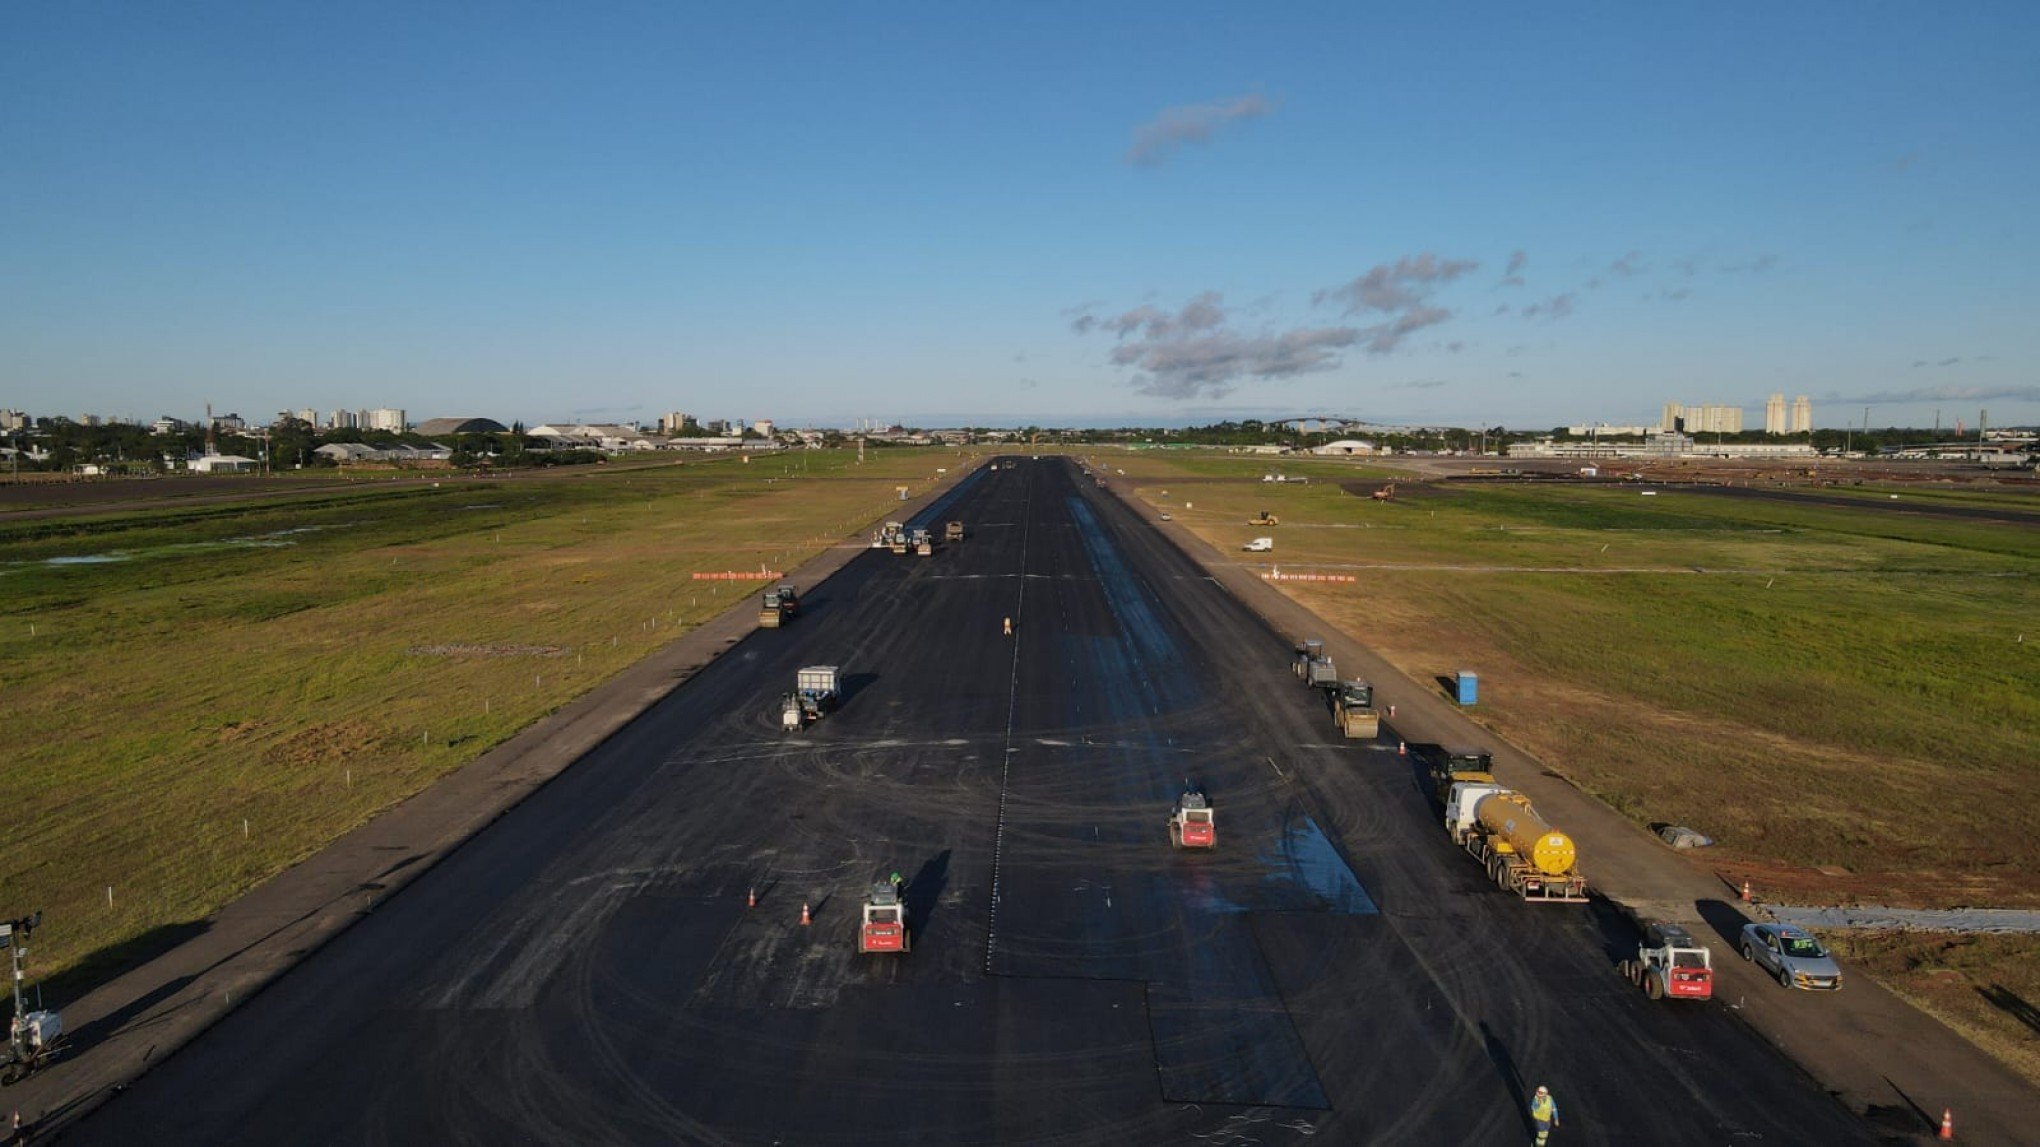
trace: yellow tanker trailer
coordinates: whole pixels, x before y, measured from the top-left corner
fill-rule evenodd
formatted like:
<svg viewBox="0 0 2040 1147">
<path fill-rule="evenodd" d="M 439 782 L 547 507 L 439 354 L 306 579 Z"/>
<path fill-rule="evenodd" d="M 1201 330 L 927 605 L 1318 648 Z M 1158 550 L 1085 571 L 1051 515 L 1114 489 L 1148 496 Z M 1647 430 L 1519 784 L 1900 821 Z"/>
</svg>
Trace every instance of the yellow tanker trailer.
<svg viewBox="0 0 2040 1147">
<path fill-rule="evenodd" d="M 1586 894 L 1585 878 L 1578 872 L 1576 849 L 1570 837 L 1549 825 L 1522 794 L 1493 783 L 1463 783 L 1452 786 L 1445 807 L 1445 825 L 1455 842 L 1484 864 L 1490 880 L 1529 901 L 1584 901 Z"/>
</svg>

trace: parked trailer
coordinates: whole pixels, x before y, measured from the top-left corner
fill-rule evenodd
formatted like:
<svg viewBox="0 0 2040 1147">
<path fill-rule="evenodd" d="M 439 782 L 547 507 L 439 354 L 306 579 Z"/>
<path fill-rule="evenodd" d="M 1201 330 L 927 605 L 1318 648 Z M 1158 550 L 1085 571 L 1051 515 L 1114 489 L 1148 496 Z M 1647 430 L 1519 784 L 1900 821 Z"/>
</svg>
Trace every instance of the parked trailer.
<svg viewBox="0 0 2040 1147">
<path fill-rule="evenodd" d="M 1444 825 L 1454 842 L 1484 864 L 1491 881 L 1526 900 L 1568 902 L 1586 899 L 1586 879 L 1577 871 L 1575 846 L 1571 839 L 1545 822 L 1523 795 L 1495 783 L 1455 783 L 1446 802 Z"/>
<path fill-rule="evenodd" d="M 0 944 L 7 949 L 13 1008 L 4 1043 L 0 1043 L 0 1084 L 13 1085 L 45 1066 L 61 1054 L 65 1047 L 65 1025 L 59 1012 L 52 1010 L 29 1010 L 24 986 L 24 967 L 31 935 L 41 924 L 42 913 L 38 911 L 20 919 L 0 922 Z"/>
</svg>

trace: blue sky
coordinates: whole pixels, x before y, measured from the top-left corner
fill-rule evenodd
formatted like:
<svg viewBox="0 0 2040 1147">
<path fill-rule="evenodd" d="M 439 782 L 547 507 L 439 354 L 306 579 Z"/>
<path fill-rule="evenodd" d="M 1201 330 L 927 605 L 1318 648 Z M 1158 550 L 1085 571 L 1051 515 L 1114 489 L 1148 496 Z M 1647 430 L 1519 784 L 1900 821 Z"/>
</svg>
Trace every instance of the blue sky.
<svg viewBox="0 0 2040 1147">
<path fill-rule="evenodd" d="M 0 408 L 138 416 L 401 405 L 415 418 L 651 419 L 666 410 L 790 423 L 1168 421 L 1329 411 L 1384 421 L 1519 425 L 1653 421 L 1665 401 L 1741 403 L 1757 426 L 1766 394 L 1812 395 L 1817 425 L 1955 422 L 2039 423 L 2040 4 L 1351 5 L 704 5 L 661 3 L 19 4 L 0 9 Z"/>
</svg>

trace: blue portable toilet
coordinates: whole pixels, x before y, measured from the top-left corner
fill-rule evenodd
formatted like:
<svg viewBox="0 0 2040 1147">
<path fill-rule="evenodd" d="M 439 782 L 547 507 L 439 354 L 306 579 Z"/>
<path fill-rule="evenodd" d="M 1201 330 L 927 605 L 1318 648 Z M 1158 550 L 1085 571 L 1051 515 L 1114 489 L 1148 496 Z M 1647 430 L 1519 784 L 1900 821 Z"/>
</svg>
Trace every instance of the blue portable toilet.
<svg viewBox="0 0 2040 1147">
<path fill-rule="evenodd" d="M 1477 698 L 1477 675 L 1470 671 L 1459 671 L 1456 678 L 1457 688 L 1456 702 L 1463 706 L 1475 705 Z"/>
</svg>

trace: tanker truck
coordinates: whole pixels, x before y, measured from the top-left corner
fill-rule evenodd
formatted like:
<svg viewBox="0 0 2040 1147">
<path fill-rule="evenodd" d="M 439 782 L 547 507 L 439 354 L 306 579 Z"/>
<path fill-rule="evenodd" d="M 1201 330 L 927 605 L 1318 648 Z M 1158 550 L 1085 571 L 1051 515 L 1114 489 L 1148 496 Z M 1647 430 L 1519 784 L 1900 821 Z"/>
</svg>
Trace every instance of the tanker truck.
<svg viewBox="0 0 2040 1147">
<path fill-rule="evenodd" d="M 1444 825 L 1453 840 L 1484 865 L 1490 878 L 1500 887 L 1530 901 L 1583 901 L 1586 896 L 1586 880 L 1577 870 L 1575 845 L 1567 835 L 1549 826 L 1522 794 L 1497 784 L 1472 782 L 1453 785 L 1445 804 Z"/>
</svg>

